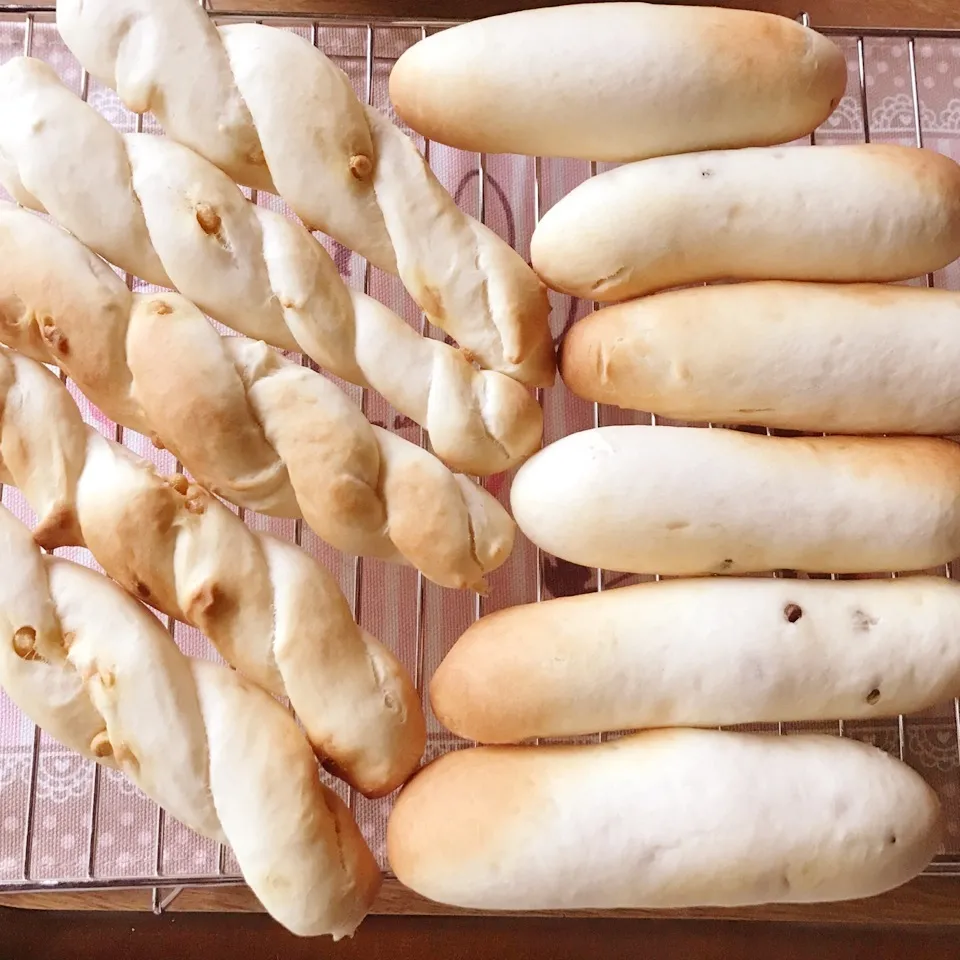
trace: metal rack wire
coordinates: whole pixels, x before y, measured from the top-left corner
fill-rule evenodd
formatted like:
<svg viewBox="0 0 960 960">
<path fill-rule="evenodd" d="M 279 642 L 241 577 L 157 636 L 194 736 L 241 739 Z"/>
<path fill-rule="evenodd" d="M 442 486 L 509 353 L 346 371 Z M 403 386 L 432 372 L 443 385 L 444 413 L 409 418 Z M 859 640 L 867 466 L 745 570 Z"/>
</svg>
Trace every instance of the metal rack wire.
<svg viewBox="0 0 960 960">
<path fill-rule="evenodd" d="M 161 913 L 184 886 L 221 886 L 242 884 L 221 844 L 216 853 L 216 869 L 206 872 L 172 874 L 165 872 L 166 819 L 162 811 L 157 808 L 152 827 L 151 868 L 136 876 L 110 877 L 97 869 L 100 820 L 103 812 L 101 768 L 92 765 L 92 782 L 85 834 L 85 876 L 57 879 L 36 878 L 32 869 L 37 811 L 41 734 L 35 728 L 30 755 L 26 801 L 14 811 L 0 811 L 24 820 L 23 843 L 18 869 L 0 877 L 0 892 L 32 892 L 42 890 L 98 890 L 122 888 L 152 888 L 153 910 Z M 381 30 L 408 29 L 413 40 L 427 35 L 430 31 L 451 25 L 451 21 L 394 19 L 370 21 L 334 16 L 311 20 L 298 14 L 270 13 L 261 15 L 217 13 L 217 21 L 264 20 L 307 29 L 315 45 L 321 45 L 322 33 L 332 28 L 360 31 L 364 38 L 362 58 L 363 93 L 368 104 L 373 101 L 375 64 L 394 55 L 382 53 L 377 43 Z M 916 146 L 925 144 L 917 59 L 917 42 L 926 39 L 960 40 L 960 31 L 906 30 L 859 30 L 851 28 L 831 28 L 822 32 L 856 45 L 856 61 L 859 89 L 852 92 L 863 120 L 862 141 L 871 142 L 867 82 L 867 41 L 871 39 L 902 39 L 906 46 Z M 435 589 L 416 573 L 412 598 L 415 644 L 410 666 L 419 689 L 423 692 L 428 679 L 430 654 L 436 656 L 439 639 L 427 626 L 428 590 Z M 23 23 L 23 54 L 33 54 L 36 24 L 51 21 L 51 11 L 33 6 L 0 6 L 0 20 Z M 477 184 L 474 209 L 468 210 L 482 221 L 487 219 L 489 197 L 488 158 L 483 154 L 476 156 Z M 530 166 L 533 224 L 542 216 L 546 204 L 544 160 L 535 157 Z M 355 617 L 362 623 L 366 613 L 363 602 L 367 566 L 361 557 L 353 560 L 350 595 Z M 538 548 L 527 552 L 532 575 L 532 597 L 540 602 L 546 595 L 544 570 L 545 558 Z M 960 875 L 960 846 L 931 864 L 930 873 Z M 960 790 L 960 703 L 954 700 L 953 713 L 958 750 L 954 789 Z M 593 403 L 589 416 L 596 427 L 621 414 Z M 905 720 L 899 717 L 895 750 L 903 760 L 907 755 Z M 606 571 L 596 569 L 589 574 L 593 589 L 600 591 L 611 585 Z M 476 594 L 470 613 L 475 620 L 484 613 L 484 599 Z M 420 331 L 427 336 L 443 336 L 420 314 Z M 371 283 L 371 267 L 365 263 L 362 268 L 362 289 L 368 293 Z M 86 100 L 90 89 L 89 77 L 83 73 L 79 92 Z M 301 546 L 304 534 L 301 520 L 296 523 L 293 538 Z M 356 809 L 358 798 L 352 790 L 346 795 L 352 810 Z M 841 720 L 833 729 L 841 736 L 849 734 Z M 366 390 L 357 395 L 362 409 L 367 407 Z M 548 404 L 550 391 L 538 391 L 538 398 Z M 423 144 L 426 160 L 431 161 L 431 143 Z M 449 738 L 437 741 L 442 749 L 452 746 Z M 597 163 L 589 166 L 588 176 L 597 174 Z M 117 427 L 117 441 L 124 441 L 122 428 Z M 948 566 L 940 572 L 949 577 L 954 571 Z M 419 443 L 425 444 L 424 430 L 419 429 Z M 934 276 L 926 277 L 927 286 L 934 287 Z M 656 417 L 647 416 L 645 422 L 656 424 Z M 784 734 L 784 724 L 774 728 Z M 164 897 L 160 891 L 171 888 Z"/>
</svg>

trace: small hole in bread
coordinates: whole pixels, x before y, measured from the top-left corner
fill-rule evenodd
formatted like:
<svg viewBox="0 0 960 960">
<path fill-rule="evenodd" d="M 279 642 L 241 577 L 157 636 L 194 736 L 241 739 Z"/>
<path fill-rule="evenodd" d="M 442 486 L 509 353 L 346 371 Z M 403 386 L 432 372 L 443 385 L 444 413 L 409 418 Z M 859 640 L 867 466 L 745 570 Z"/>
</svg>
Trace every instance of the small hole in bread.
<svg viewBox="0 0 960 960">
<path fill-rule="evenodd" d="M 788 603 L 784 609 L 784 616 L 787 621 L 791 623 L 797 622 L 802 616 L 802 610 L 800 606 L 794 603 Z"/>
</svg>

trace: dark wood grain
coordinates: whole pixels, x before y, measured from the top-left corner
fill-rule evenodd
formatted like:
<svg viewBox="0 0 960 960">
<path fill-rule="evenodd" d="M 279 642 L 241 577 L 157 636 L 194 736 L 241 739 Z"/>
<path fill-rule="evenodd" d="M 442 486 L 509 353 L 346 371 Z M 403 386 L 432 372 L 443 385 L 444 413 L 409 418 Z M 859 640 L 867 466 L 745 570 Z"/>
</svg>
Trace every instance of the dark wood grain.
<svg viewBox="0 0 960 960">
<path fill-rule="evenodd" d="M 960 29 L 960 2 L 956 0 L 681 0 L 689 4 L 755 9 L 796 17 L 806 11 L 815 25 L 872 28 Z M 212 9 L 219 11 L 251 14 L 292 13 L 308 16 L 350 16 L 360 18 L 390 18 L 470 19 L 518 10 L 576 2 L 593 2 L 593 0 L 212 0 Z M 55 7 L 55 0 L 38 0 L 32 5 L 50 8 Z M 677 0 L 651 0 L 655 2 L 671 3 Z M 5 0 L 0 0 L 1 11 Z"/>
<path fill-rule="evenodd" d="M 40 924 L 35 914 L 0 910 L 0 957 L 21 960 L 109 960 L 120 957 L 141 960 L 217 960 L 240 957 L 244 960 L 435 960 L 513 960 L 595 958 L 605 960 L 636 960 L 641 957 L 711 960 L 861 960 L 905 960 L 956 960 L 960 947 L 955 930 L 941 927 L 910 927 L 893 929 L 795 926 L 712 922 L 690 924 L 678 921 L 439 918 L 369 918 L 353 939 L 334 944 L 328 939 L 298 940 L 261 915 L 166 915 L 162 917 L 91 913 L 47 915 Z"/>
<path fill-rule="evenodd" d="M 709 0 L 705 5 L 757 9 L 794 17 L 806 10 L 815 25 L 828 26 L 927 28 L 960 28 L 960 2 L 956 0 Z M 583 0 L 214 0 L 214 9 L 263 12 L 275 10 L 315 15 L 346 14 L 364 17 L 406 17 L 468 19 L 528 8 L 555 5 Z"/>
<path fill-rule="evenodd" d="M 565 918 L 596 919 L 696 920 L 699 924 L 718 920 L 857 925 L 905 925 L 930 924 L 957 927 L 960 923 L 960 879 L 940 877 L 921 877 L 900 888 L 871 899 L 830 904 L 776 905 L 728 910 L 696 909 L 677 911 L 572 911 Z M 78 893 L 46 893 L 0 896 L 0 905 L 32 910 L 74 910 L 150 911 L 150 890 Z M 262 912 L 262 908 L 247 888 L 241 887 L 184 889 L 169 906 L 170 913 L 211 912 L 238 913 Z M 480 917 L 479 912 L 459 910 L 425 900 L 394 881 L 387 881 L 373 912 L 380 915 L 415 915 L 429 917 Z M 956 930 L 957 949 L 960 958 L 960 930 Z M 171 889 L 163 888 L 162 896 Z"/>
</svg>

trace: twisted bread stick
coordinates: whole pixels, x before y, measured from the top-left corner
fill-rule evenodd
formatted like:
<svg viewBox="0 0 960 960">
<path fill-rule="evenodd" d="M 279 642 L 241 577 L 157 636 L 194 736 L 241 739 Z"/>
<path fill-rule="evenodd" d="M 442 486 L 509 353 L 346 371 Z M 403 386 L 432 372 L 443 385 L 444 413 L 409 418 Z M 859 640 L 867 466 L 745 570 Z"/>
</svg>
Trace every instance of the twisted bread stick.
<svg viewBox="0 0 960 960">
<path fill-rule="evenodd" d="M 0 506 L 0 682 L 16 704 L 47 733 L 89 759 L 120 770 L 170 814 L 202 835 L 232 846 L 245 879 L 269 913 L 298 935 L 332 934 L 336 939 L 354 932 L 376 895 L 380 881 L 378 867 L 343 801 L 320 783 L 313 754 L 292 717 L 275 700 L 225 667 L 183 656 L 157 619 L 105 577 L 62 558 L 43 555 L 25 528 Z"/>
<path fill-rule="evenodd" d="M 460 351 L 438 340 L 421 337 L 399 317 L 373 299 L 346 286 L 327 252 L 309 233 L 279 213 L 251 205 L 226 173 L 185 147 L 165 138 L 139 134 L 123 135 L 93 109 L 63 86 L 47 63 L 19 57 L 0 67 L 0 182 L 26 207 L 49 213 L 91 249 L 119 267 L 157 285 L 175 287 L 216 320 L 284 349 L 301 350 L 333 373 L 359 385 L 377 389 L 394 407 L 428 429 L 436 455 L 459 470 L 483 476 L 507 469 L 539 447 L 543 418 L 535 398 L 520 384 L 498 372 L 476 370 Z M 74 147 L 82 147 L 83 164 L 77 164 Z"/>
<path fill-rule="evenodd" d="M 411 294 L 435 324 L 448 332 L 484 367 L 504 372 L 529 384 L 549 385 L 553 378 L 553 353 L 547 323 L 548 304 L 542 285 L 520 257 L 492 232 L 459 210 L 427 166 L 412 142 L 381 113 L 359 102 L 344 74 L 310 43 L 292 33 L 251 23 L 216 28 L 192 0 L 59 0 L 56 25 L 71 51 L 93 76 L 116 90 L 129 110 L 154 113 L 170 137 L 194 149 L 242 184 L 280 194 L 306 223 L 334 237 L 384 269 L 397 272 Z"/>
<path fill-rule="evenodd" d="M 220 337 L 195 306 L 175 293 L 132 295 L 116 274 L 80 243 L 51 224 L 9 204 L 0 204 L 0 341 L 38 360 L 60 365 L 96 405 L 117 422 L 151 436 L 172 451 L 200 483 L 232 502 L 263 513 L 304 519 L 328 543 L 352 553 L 409 561 L 442 586 L 483 588 L 483 575 L 508 557 L 515 531 L 511 519 L 496 499 L 468 479 L 452 473 L 427 451 L 386 431 L 371 426 L 357 406 L 324 377 L 249 339 Z"/>
<path fill-rule="evenodd" d="M 425 742 L 425 726 L 417 691 L 395 657 L 354 623 L 345 599 L 325 569 L 292 544 L 250 529 L 213 496 L 181 476 L 160 477 L 152 466 L 84 424 L 66 389 L 54 375 L 32 360 L 0 347 L 0 481 L 20 488 L 40 518 L 34 535 L 40 546 L 86 545 L 108 574 L 133 593 L 169 615 L 196 626 L 212 640 L 226 660 L 270 692 L 289 696 L 315 749 L 331 770 L 368 795 L 384 795 L 402 782 L 418 764 Z"/>
</svg>

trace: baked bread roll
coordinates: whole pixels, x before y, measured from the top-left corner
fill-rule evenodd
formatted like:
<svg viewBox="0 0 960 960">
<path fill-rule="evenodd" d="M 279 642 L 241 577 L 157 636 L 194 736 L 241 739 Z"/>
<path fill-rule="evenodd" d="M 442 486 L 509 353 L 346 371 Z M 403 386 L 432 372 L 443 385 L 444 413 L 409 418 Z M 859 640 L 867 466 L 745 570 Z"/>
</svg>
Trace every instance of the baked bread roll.
<svg viewBox="0 0 960 960">
<path fill-rule="evenodd" d="M 703 579 L 661 581 L 505 609 L 477 621 L 460 637 L 434 674 L 429 687 L 434 712 L 442 724 L 459 736 L 488 743 L 509 743 L 535 737 L 561 737 L 645 727 L 712 726 L 764 722 L 878 718 L 925 709 L 960 694 L 960 585 L 940 577 L 907 577 L 889 580 Z"/>
<path fill-rule="evenodd" d="M 18 486 L 38 516 L 34 537 L 46 549 L 69 545 L 87 546 L 110 577 L 134 594 L 170 616 L 192 624 L 209 637 L 227 661 L 272 694 L 288 696 L 316 752 L 330 770 L 370 796 L 384 795 L 396 787 L 416 768 L 425 746 L 425 723 L 418 694 L 408 674 L 392 653 L 354 623 L 348 604 L 329 573 L 295 545 L 250 528 L 207 491 L 179 475 L 161 477 L 150 464 L 86 426 L 64 385 L 39 363 L 0 347 L 0 482 Z"/>
<path fill-rule="evenodd" d="M 56 24 L 66 44 L 89 73 L 117 92 L 127 108 L 138 113 L 152 111 L 168 135 L 216 164 L 239 183 L 281 195 L 311 229 L 320 229 L 383 269 L 396 273 L 432 323 L 446 331 L 484 368 L 500 371 L 531 385 L 550 385 L 556 364 L 548 323 L 549 303 L 541 283 L 517 252 L 490 230 L 458 209 L 410 140 L 380 112 L 359 102 L 345 75 L 310 42 L 294 33 L 253 23 L 216 27 L 194 0 L 60 0 Z"/>
<path fill-rule="evenodd" d="M 960 293 L 887 285 L 830 285 L 806 283 L 760 282 L 709 286 L 671 291 L 602 309 L 572 326 L 563 343 L 561 369 L 565 384 L 583 399 L 644 411 L 679 420 L 753 424 L 812 432 L 950 435 L 960 433 Z"/>
<path fill-rule="evenodd" d="M 412 563 L 430 579 L 444 586 L 484 589 L 484 574 L 502 564 L 511 551 L 515 526 L 497 499 L 468 478 L 451 472 L 429 451 L 370 424 L 356 405 L 328 379 L 258 342 L 239 337 L 221 338 L 193 304 L 176 293 L 132 294 L 119 277 L 80 243 L 56 227 L 7 203 L 0 208 L 0 341 L 40 361 L 59 365 L 109 418 L 149 436 L 173 452 L 202 485 L 233 503 L 267 514 L 303 518 L 325 540 L 343 551 Z"/>
<path fill-rule="evenodd" d="M 593 746 L 489 747 L 451 752 L 428 766 L 402 792 L 388 824 L 388 855 L 392 869 L 405 885 L 432 900 L 483 910 L 664 908 L 842 900 L 875 895 L 907 881 L 924 867 L 938 849 L 940 808 L 935 794 L 913 770 L 883 752 L 859 742 L 820 736 L 777 737 L 714 731 L 672 730 L 645 733 Z"/>
<path fill-rule="evenodd" d="M 683 575 L 754 572 L 787 569 L 827 573 L 920 570 L 942 565 L 960 554 L 960 446 L 948 440 L 927 438 L 773 437 L 720 429 L 634 426 L 612 426 L 572 434 L 546 447 L 520 469 L 512 486 L 511 500 L 515 519 L 523 532 L 544 551 L 578 564 L 621 571 Z"/>
<path fill-rule="evenodd" d="M 0 67 L 0 182 L 25 206 L 49 213 L 91 249 L 124 270 L 160 286 L 174 286 L 212 318 L 280 348 L 301 351 L 336 375 L 364 387 L 374 387 L 400 412 L 427 428 L 434 452 L 455 469 L 479 476 L 507 469 L 538 449 L 542 432 L 541 408 L 524 386 L 499 372 L 476 369 L 461 351 L 443 341 L 421 337 L 395 313 L 344 283 L 328 253 L 308 232 L 279 213 L 250 204 L 233 181 L 217 167 L 181 145 L 162 137 L 121 133 L 61 83 L 47 63 L 19 57 Z M 76 164 L 74 149 L 82 144 L 84 164 Z M 104 205 L 111 210 L 110 218 L 100 215 Z"/>
<path fill-rule="evenodd" d="M 652 159 L 621 167 L 584 182 L 547 212 L 534 233 L 530 252 L 535 269 L 552 288 L 598 302 L 623 300 L 670 287 L 723 279 L 766 279 L 853 282 L 901 280 L 938 270 L 960 256 L 960 166 L 944 155 L 910 147 L 862 144 L 824 147 L 757 148 Z"/>
<path fill-rule="evenodd" d="M 246 881 L 273 918 L 298 935 L 350 936 L 372 904 L 381 882 L 378 867 L 346 805 L 320 782 L 314 755 L 292 716 L 270 696 L 224 666 L 185 657 L 156 618 L 104 576 L 59 557 L 42 554 L 27 529 L 0 506 L 0 684 L 15 703 L 49 735 L 88 758 L 122 771 L 148 796 L 200 835 L 231 845 Z"/>
<path fill-rule="evenodd" d="M 807 135 L 826 119 L 840 101 L 846 85 L 846 64 L 842 52 L 829 40 L 787 18 L 745 11 L 637 3 L 596 3 L 516 12 L 463 24 L 424 39 L 401 55 L 390 76 L 390 95 L 399 116 L 425 137 L 466 150 L 571 157 L 594 160 L 627 161 L 694 150 L 782 143 Z"/>
</svg>

